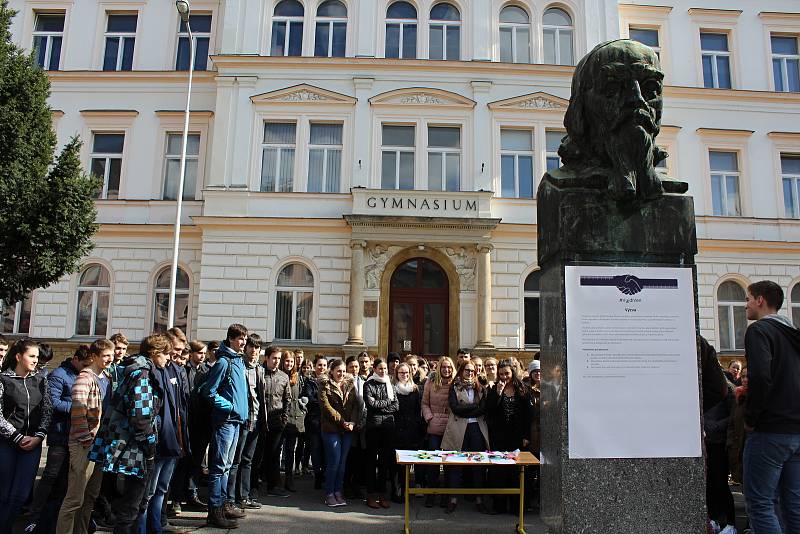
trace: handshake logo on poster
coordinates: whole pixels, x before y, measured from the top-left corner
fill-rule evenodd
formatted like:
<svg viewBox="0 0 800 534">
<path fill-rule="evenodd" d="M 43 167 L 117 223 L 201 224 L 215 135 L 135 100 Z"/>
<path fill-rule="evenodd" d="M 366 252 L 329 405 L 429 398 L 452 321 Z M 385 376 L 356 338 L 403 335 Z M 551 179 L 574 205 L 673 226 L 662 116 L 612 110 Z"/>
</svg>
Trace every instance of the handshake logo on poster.
<svg viewBox="0 0 800 534">
<path fill-rule="evenodd" d="M 641 292 L 645 289 L 678 289 L 678 279 L 666 279 L 640 278 L 630 274 L 615 276 L 581 276 L 580 281 L 580 286 L 602 286 L 615 287 L 622 293 L 626 295 L 635 295 Z"/>
</svg>

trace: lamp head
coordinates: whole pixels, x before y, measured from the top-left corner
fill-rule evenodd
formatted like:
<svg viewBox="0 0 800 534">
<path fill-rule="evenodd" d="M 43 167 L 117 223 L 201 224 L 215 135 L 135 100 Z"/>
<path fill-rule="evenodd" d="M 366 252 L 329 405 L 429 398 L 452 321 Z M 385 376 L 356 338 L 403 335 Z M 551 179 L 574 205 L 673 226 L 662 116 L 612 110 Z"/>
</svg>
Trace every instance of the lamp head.
<svg viewBox="0 0 800 534">
<path fill-rule="evenodd" d="M 176 0 L 176 8 L 182 21 L 185 23 L 188 23 L 189 19 L 190 6 L 188 0 Z"/>
</svg>

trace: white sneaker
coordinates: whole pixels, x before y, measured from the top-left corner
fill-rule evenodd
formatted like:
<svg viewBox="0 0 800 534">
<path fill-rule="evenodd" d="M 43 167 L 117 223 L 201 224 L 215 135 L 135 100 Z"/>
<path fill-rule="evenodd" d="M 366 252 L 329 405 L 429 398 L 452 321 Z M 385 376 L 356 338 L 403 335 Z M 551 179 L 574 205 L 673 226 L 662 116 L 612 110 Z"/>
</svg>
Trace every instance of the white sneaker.
<svg viewBox="0 0 800 534">
<path fill-rule="evenodd" d="M 719 534 L 737 534 L 737 531 L 734 525 L 729 525 L 722 529 Z"/>
</svg>

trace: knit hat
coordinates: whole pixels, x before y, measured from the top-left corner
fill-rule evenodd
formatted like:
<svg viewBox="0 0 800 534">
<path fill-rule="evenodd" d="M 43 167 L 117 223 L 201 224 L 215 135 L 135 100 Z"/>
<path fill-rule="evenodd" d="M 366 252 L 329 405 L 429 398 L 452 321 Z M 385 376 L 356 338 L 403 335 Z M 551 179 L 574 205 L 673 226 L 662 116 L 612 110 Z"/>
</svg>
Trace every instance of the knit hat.
<svg viewBox="0 0 800 534">
<path fill-rule="evenodd" d="M 541 370 L 541 365 L 539 360 L 533 360 L 529 363 L 528 368 L 528 372 L 530 373 L 537 370 Z"/>
</svg>

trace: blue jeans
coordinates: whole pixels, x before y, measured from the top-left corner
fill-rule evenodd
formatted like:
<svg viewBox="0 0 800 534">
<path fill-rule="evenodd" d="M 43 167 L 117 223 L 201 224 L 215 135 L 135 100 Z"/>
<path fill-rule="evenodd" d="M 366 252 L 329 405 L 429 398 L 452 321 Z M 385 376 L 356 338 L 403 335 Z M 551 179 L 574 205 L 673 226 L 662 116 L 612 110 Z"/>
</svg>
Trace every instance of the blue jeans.
<svg viewBox="0 0 800 534">
<path fill-rule="evenodd" d="M 326 466 L 326 478 L 325 482 L 326 490 L 326 494 L 330 495 L 343 490 L 345 466 L 349 450 L 351 446 L 353 438 L 353 433 L 349 432 L 343 433 L 332 433 L 322 432 L 322 438 L 325 454 Z"/>
<path fill-rule="evenodd" d="M 782 530 L 776 512 L 776 504 L 779 498 L 787 534 L 800 533 L 800 434 L 780 434 L 753 432 L 746 440 L 743 456 L 745 496 L 747 511 L 754 534 L 782 534 Z"/>
<path fill-rule="evenodd" d="M 30 451 L 24 451 L 4 438 L 0 438 L 0 532 L 12 532 L 12 527 L 23 504 L 30 494 L 36 476 L 41 454 L 41 445 Z"/>
<path fill-rule="evenodd" d="M 169 487 L 178 458 L 157 458 L 153 469 L 148 478 L 144 496 L 140 505 L 139 516 L 137 520 L 139 534 L 162 534 L 161 515 L 164 499 Z"/>
<path fill-rule="evenodd" d="M 241 423 L 226 422 L 215 427 L 211 439 L 209 449 L 208 468 L 209 508 L 215 508 L 222 507 L 227 499 L 227 489 L 229 474 L 235 453 Z"/>
</svg>

